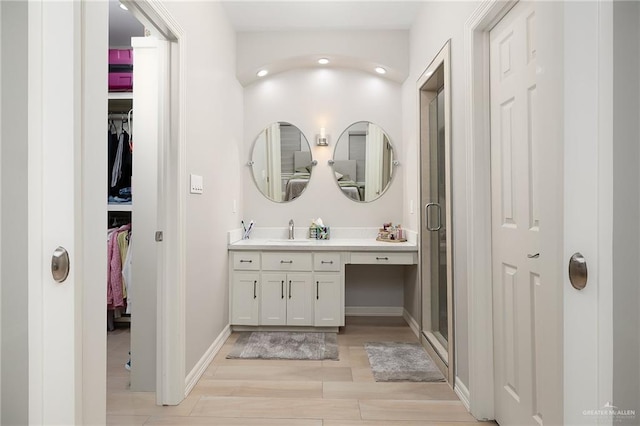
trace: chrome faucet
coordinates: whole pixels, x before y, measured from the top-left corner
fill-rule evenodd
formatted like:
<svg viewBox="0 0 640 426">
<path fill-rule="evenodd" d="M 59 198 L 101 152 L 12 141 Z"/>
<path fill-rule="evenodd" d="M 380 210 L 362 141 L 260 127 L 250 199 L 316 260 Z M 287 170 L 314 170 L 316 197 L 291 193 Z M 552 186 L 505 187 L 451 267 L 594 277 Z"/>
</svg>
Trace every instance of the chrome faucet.
<svg viewBox="0 0 640 426">
<path fill-rule="evenodd" d="M 294 223 L 293 219 L 290 219 L 289 224 L 289 239 L 292 240 L 294 239 Z"/>
</svg>

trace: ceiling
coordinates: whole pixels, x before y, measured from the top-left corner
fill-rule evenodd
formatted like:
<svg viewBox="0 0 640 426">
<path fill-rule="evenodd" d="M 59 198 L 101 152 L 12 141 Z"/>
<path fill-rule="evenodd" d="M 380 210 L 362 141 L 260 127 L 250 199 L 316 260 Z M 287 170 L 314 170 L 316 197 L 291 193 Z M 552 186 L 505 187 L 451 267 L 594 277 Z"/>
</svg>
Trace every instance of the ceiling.
<svg viewBox="0 0 640 426">
<path fill-rule="evenodd" d="M 116 47 L 125 48 L 131 45 L 130 37 L 140 37 L 144 36 L 144 26 L 129 12 L 121 8 L 119 0 L 109 0 L 109 47 Z"/>
<path fill-rule="evenodd" d="M 232 24 L 236 31 L 270 31 L 338 29 L 367 30 L 379 29 L 386 30 L 408 30 L 423 2 L 418 0 L 304 0 L 270 1 L 221 0 L 221 2 Z M 130 47 L 130 37 L 144 36 L 144 26 L 127 11 L 121 9 L 119 0 L 109 0 L 109 45 L 113 47 Z"/>
<path fill-rule="evenodd" d="M 414 18 L 424 2 L 415 0 L 411 1 L 399 0 L 394 1 L 362 0 L 321 0 L 309 1 L 305 0 L 271 1 L 267 0 L 257 1 L 231 0 L 222 0 L 223 5 L 232 24 L 237 31 L 280 31 L 314 29 L 343 29 L 366 30 L 378 29 L 393 30 L 407 30 L 411 27 Z"/>
</svg>

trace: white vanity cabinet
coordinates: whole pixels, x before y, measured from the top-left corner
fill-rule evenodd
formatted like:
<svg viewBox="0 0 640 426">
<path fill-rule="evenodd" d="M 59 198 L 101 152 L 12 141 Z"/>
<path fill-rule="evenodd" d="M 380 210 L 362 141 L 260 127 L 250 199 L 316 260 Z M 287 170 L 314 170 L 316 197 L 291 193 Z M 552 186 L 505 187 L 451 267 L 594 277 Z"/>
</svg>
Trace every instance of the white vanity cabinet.
<svg viewBox="0 0 640 426">
<path fill-rule="evenodd" d="M 368 240 L 364 241 L 354 240 L 332 240 L 313 242 L 297 240 L 288 244 L 284 241 L 243 240 L 229 245 L 230 297 L 230 322 L 232 326 L 269 327 L 312 327 L 335 328 L 345 325 L 345 272 L 348 265 L 417 265 L 417 246 L 412 243 L 384 243 Z"/>
<path fill-rule="evenodd" d="M 313 306 L 312 265 L 312 253 L 276 252 L 262 252 L 262 261 L 260 313 L 260 325 L 274 325 L 313 326 Z"/>
<path fill-rule="evenodd" d="M 342 274 L 342 264 L 341 253 L 324 252 L 314 254 L 314 280 L 315 288 L 314 325 L 319 327 L 324 326 L 337 326 L 344 325 L 342 320 L 343 316 L 343 308 L 342 303 L 336 303 L 336 301 L 341 301 L 343 297 Z"/>
<path fill-rule="evenodd" d="M 284 273 L 262 272 L 261 277 L 260 306 L 260 325 L 294 325 L 313 326 L 313 290 L 311 273 Z"/>
<path fill-rule="evenodd" d="M 254 273 L 236 272 L 233 276 L 231 285 L 231 289 L 233 296 L 231 299 L 231 323 L 238 325 L 258 325 L 259 302 L 258 297 L 258 284 L 260 280 L 260 273 Z"/>
<path fill-rule="evenodd" d="M 258 325 L 259 321 L 259 305 L 260 261 L 260 252 L 237 252 L 232 254 L 231 261 L 233 268 L 233 273 L 231 276 L 231 287 L 230 291 L 233 296 L 230 300 L 231 323 L 239 325 Z"/>
<path fill-rule="evenodd" d="M 278 326 L 337 327 L 343 324 L 343 301 L 344 300 L 342 254 L 333 252 L 327 253 L 263 251 L 238 251 L 230 254 L 230 311 L 231 325 L 258 326 Z"/>
</svg>

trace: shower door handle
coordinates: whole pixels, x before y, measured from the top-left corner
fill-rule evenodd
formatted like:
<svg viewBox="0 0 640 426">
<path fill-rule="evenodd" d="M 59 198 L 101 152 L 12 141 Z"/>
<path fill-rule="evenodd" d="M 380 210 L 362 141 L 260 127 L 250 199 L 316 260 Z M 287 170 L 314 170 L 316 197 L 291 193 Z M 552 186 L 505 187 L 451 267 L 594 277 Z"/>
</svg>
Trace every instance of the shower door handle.
<svg viewBox="0 0 640 426">
<path fill-rule="evenodd" d="M 441 206 L 437 203 L 428 203 L 425 207 L 425 217 L 426 229 L 429 231 L 438 231 L 440 230 L 442 226 L 441 213 Z M 429 210 L 432 206 L 433 207 L 437 208 L 437 214 L 438 222 L 437 226 L 432 226 L 431 227 L 429 218 L 430 218 L 429 214 Z"/>
</svg>

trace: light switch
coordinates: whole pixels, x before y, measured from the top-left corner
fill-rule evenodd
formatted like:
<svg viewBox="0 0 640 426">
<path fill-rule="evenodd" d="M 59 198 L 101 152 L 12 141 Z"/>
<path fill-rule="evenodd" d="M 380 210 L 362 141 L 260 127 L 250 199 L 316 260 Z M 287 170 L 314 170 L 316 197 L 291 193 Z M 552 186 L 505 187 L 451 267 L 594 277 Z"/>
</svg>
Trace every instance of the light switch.
<svg viewBox="0 0 640 426">
<path fill-rule="evenodd" d="M 190 193 L 195 194 L 202 194 L 203 192 L 203 177 L 199 175 L 190 174 Z"/>
</svg>

